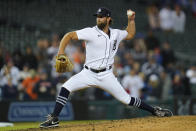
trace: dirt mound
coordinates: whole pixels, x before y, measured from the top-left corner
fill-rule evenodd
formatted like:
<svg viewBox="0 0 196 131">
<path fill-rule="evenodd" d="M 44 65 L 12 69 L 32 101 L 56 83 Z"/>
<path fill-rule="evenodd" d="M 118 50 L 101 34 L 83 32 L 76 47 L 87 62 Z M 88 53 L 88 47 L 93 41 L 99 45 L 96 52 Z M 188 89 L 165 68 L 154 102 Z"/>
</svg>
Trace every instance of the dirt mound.
<svg viewBox="0 0 196 131">
<path fill-rule="evenodd" d="M 52 129 L 45 129 L 48 131 L 171 131 L 169 130 L 176 131 L 196 131 L 196 116 L 175 116 L 171 117 L 166 117 L 162 118 L 152 117 L 136 118 L 132 119 L 114 120 L 108 121 L 99 121 L 85 122 L 61 123 L 60 127 Z M 46 131 L 43 129 L 34 128 L 36 129 L 32 129 L 22 130 L 25 131 Z"/>
<path fill-rule="evenodd" d="M 196 131 L 196 116 L 175 116 L 173 117 L 163 118 L 149 117 L 143 118 L 129 119 L 121 120 L 117 120 L 102 122 L 98 122 L 85 124 L 75 125 L 63 125 L 59 128 L 58 129 L 54 129 L 54 131 L 98 131 L 129 131 L 133 130 L 133 131 L 137 130 L 148 131 L 166 131 L 170 130 L 177 131 Z"/>
</svg>

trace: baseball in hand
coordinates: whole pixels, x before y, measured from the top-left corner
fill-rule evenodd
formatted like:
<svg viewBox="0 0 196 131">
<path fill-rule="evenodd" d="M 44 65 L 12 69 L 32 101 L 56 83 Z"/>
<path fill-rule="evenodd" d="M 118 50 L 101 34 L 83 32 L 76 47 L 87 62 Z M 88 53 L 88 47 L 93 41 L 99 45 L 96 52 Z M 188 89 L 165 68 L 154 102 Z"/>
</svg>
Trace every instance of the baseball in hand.
<svg viewBox="0 0 196 131">
<path fill-rule="evenodd" d="M 129 16 L 131 16 L 135 13 L 133 11 L 129 10 L 128 9 L 127 14 Z"/>
</svg>

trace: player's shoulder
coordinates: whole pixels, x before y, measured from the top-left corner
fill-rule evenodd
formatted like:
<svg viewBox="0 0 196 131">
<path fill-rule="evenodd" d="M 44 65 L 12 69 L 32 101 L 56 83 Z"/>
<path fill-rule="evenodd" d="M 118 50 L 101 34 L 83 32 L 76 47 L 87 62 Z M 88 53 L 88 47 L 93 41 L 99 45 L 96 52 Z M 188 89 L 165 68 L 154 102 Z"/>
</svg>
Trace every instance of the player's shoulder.
<svg viewBox="0 0 196 131">
<path fill-rule="evenodd" d="M 75 32 L 79 33 L 78 32 L 88 33 L 92 32 L 93 28 L 92 30 L 92 27 L 87 27 L 80 29 Z"/>
<path fill-rule="evenodd" d="M 94 27 L 85 27 L 85 29 L 90 30 L 94 29 L 92 28 Z"/>
<path fill-rule="evenodd" d="M 90 31 L 94 30 L 94 27 L 87 27 L 83 28 L 83 30 Z"/>
</svg>

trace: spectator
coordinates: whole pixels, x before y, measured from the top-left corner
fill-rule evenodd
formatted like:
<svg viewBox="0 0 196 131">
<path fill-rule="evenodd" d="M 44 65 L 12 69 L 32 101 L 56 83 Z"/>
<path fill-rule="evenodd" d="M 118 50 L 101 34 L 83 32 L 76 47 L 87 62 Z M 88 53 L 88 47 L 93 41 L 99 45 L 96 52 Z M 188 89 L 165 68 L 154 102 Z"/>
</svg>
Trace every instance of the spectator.
<svg viewBox="0 0 196 131">
<path fill-rule="evenodd" d="M 122 42 L 120 43 L 118 49 L 116 58 L 117 57 L 122 58 L 120 59 L 119 60 L 120 64 L 123 65 L 124 65 L 124 61 L 125 62 L 123 55 L 124 57 L 124 55 L 127 51 L 127 49 L 125 47 L 125 42 L 124 41 L 120 41 Z"/>
<path fill-rule="evenodd" d="M 156 63 L 160 65 L 162 64 L 162 56 L 159 48 L 155 48 L 154 51 L 154 56 L 156 60 Z"/>
<path fill-rule="evenodd" d="M 72 42 L 68 44 L 65 50 L 67 56 L 71 59 L 73 59 L 72 56 L 73 53 L 74 55 L 74 51 L 75 53 L 77 49 L 75 44 L 72 40 Z"/>
<path fill-rule="evenodd" d="M 151 101 L 156 100 L 161 98 L 162 91 L 161 84 L 159 76 L 155 74 L 151 74 L 149 77 L 149 79 L 147 83 L 148 88 L 151 90 L 147 99 L 148 100 L 153 100 Z"/>
<path fill-rule="evenodd" d="M 153 4 L 149 6 L 147 10 L 148 19 L 149 27 L 150 25 L 150 30 L 156 31 L 160 29 L 160 22 L 159 15 L 159 11 L 156 5 L 154 4 Z"/>
<path fill-rule="evenodd" d="M 145 38 L 145 43 L 148 51 L 149 50 L 154 50 L 155 48 L 159 48 L 160 47 L 160 43 L 159 39 L 155 36 L 152 30 L 149 30 L 146 37 Z"/>
<path fill-rule="evenodd" d="M 77 45 L 76 50 L 72 55 L 73 60 L 74 64 L 74 69 L 72 70 L 76 73 L 80 72 L 80 71 L 82 67 L 80 66 L 84 63 L 85 57 L 84 51 L 83 53 L 82 50 L 80 46 L 78 46 Z"/>
<path fill-rule="evenodd" d="M 38 75 L 37 75 L 35 70 L 33 69 L 31 69 L 30 72 L 30 77 L 28 77 L 22 81 L 22 88 L 23 86 L 22 91 L 24 92 L 24 96 L 23 99 L 26 100 L 36 100 L 37 98 L 37 94 L 33 92 L 33 89 L 35 85 L 39 80 L 40 79 Z"/>
<path fill-rule="evenodd" d="M 122 84 L 125 89 L 130 95 L 131 96 L 139 98 L 141 97 L 141 91 L 144 86 L 144 83 L 138 74 L 138 67 L 139 63 L 134 63 L 135 67 L 134 65 L 132 69 L 131 68 L 130 74 L 126 75 L 122 80 Z"/>
<path fill-rule="evenodd" d="M 35 69 L 36 70 L 37 69 L 38 61 L 36 57 L 33 52 L 31 47 L 27 47 L 26 49 L 26 53 L 23 58 L 24 64 L 30 65 L 29 66 L 30 69 Z"/>
<path fill-rule="evenodd" d="M 183 95 L 190 96 L 191 94 L 191 89 L 189 79 L 186 75 L 186 69 L 185 71 L 184 67 L 178 66 L 175 68 L 175 70 L 174 74 L 172 78 L 173 78 L 173 87 L 174 85 L 173 92 L 174 94 L 178 94 L 179 92 L 180 91 L 182 92 L 183 91 Z M 181 88 L 182 90 L 178 90 L 178 88 L 174 88 L 177 86 L 181 86 L 184 88 Z M 175 82 L 177 83 L 174 83 Z"/>
<path fill-rule="evenodd" d="M 116 77 L 120 78 L 121 79 L 126 71 L 124 72 L 123 68 L 124 70 L 122 63 L 120 61 L 120 57 L 116 56 L 115 55 L 114 62 L 114 66 L 113 71 Z M 128 70 L 129 70 L 129 69 L 128 68 Z"/>
<path fill-rule="evenodd" d="M 179 75 L 178 73 L 174 75 L 172 86 L 173 90 L 173 95 L 175 96 L 184 95 L 185 89 L 185 87 L 184 87 L 182 79 L 180 73 Z"/>
<path fill-rule="evenodd" d="M 182 11 L 180 5 L 176 4 L 174 8 L 174 12 L 173 10 L 172 12 L 171 16 L 172 14 L 173 27 L 174 28 L 172 28 L 174 32 L 179 33 L 183 33 L 185 29 L 186 16 L 183 10 Z"/>
<path fill-rule="evenodd" d="M 187 70 L 186 75 L 189 79 L 189 80 L 191 87 L 191 93 L 195 95 L 196 97 L 195 93 L 196 95 L 196 66 L 194 65 L 192 66 Z"/>
<path fill-rule="evenodd" d="M 173 94 L 171 93 L 172 91 L 172 79 L 170 75 L 171 74 L 169 74 L 165 72 L 164 71 L 161 75 L 160 79 L 161 93 L 161 99 L 163 100 L 167 100 L 171 98 L 172 98 Z"/>
<path fill-rule="evenodd" d="M 147 56 L 146 51 L 146 47 L 144 41 L 144 39 L 142 38 L 138 39 L 137 38 L 134 42 L 134 46 L 132 50 L 131 49 L 131 54 L 135 62 L 136 61 L 140 63 L 144 63 L 146 60 Z"/>
<path fill-rule="evenodd" d="M 162 63 L 163 67 L 167 69 L 168 68 L 172 65 L 170 64 L 174 65 L 176 60 L 174 52 L 171 47 L 169 43 L 170 42 L 165 41 L 167 42 L 164 42 L 161 49 Z"/>
<path fill-rule="evenodd" d="M 133 65 L 134 61 L 134 60 L 132 56 L 129 52 L 126 52 L 124 55 L 125 63 L 123 64 L 125 64 L 123 68 L 125 74 L 130 72 L 131 66 Z"/>
<path fill-rule="evenodd" d="M 12 84 L 12 78 L 10 77 L 9 76 L 8 81 L 2 88 L 3 96 L 3 100 L 17 100 L 18 94 L 17 86 Z"/>
<path fill-rule="evenodd" d="M 164 7 L 160 10 L 159 16 L 160 18 L 160 26 L 162 30 L 166 32 L 170 32 L 172 29 L 172 24 L 173 26 L 171 12 L 172 12 L 169 5 L 168 5 Z"/>
<path fill-rule="evenodd" d="M 54 87 L 52 83 L 48 78 L 48 77 L 47 73 L 45 69 L 43 69 L 40 73 L 40 80 L 38 81 L 37 82 L 34 89 L 33 90 L 34 93 L 37 94 L 38 98 L 38 100 L 44 100 L 55 99 L 56 93 L 55 85 Z"/>
<path fill-rule="evenodd" d="M 155 74 L 159 76 L 160 76 L 160 75 L 163 71 L 164 70 L 162 66 L 156 63 L 156 58 L 153 53 L 151 54 L 149 54 L 148 59 L 148 61 L 142 65 L 142 72 L 147 76 L 147 80 L 148 78 L 151 74 Z"/>
<path fill-rule="evenodd" d="M 21 71 L 23 68 L 23 64 L 24 62 L 22 58 L 23 58 L 23 56 L 19 50 L 15 51 L 12 55 L 13 62 L 14 62 L 16 67 L 18 67 Z"/>
<path fill-rule="evenodd" d="M 58 50 L 59 46 L 58 48 L 60 41 L 59 40 L 59 36 L 56 34 L 55 33 L 52 37 L 51 45 L 47 50 L 48 57 L 51 59 L 57 54 Z"/>
<path fill-rule="evenodd" d="M 23 67 L 24 68 L 20 71 L 19 76 L 20 74 L 20 79 L 18 80 L 23 81 L 25 78 L 30 77 L 29 67 L 26 63 Z"/>
<path fill-rule="evenodd" d="M 50 69 L 51 78 L 55 78 L 54 79 L 59 76 L 59 73 L 56 72 L 55 63 L 56 56 L 55 55 L 51 61 L 50 60 L 51 71 Z"/>
<path fill-rule="evenodd" d="M 12 82 L 12 85 L 17 86 L 19 81 L 19 69 L 15 66 L 14 65 L 13 61 L 10 59 L 7 63 L 7 65 L 6 65 L 1 69 L 0 74 L 0 79 L 1 77 L 0 81 L 0 85 L 3 86 L 7 84 L 8 84 L 8 79 L 10 78 Z"/>
<path fill-rule="evenodd" d="M 54 57 L 52 56 L 55 56 L 57 54 L 58 50 L 58 43 L 54 42 L 53 42 L 51 46 L 47 49 L 47 52 L 48 56 L 50 59 Z"/>
<path fill-rule="evenodd" d="M 40 39 L 38 40 L 35 54 L 36 54 L 37 61 L 39 61 L 39 64 L 44 65 L 47 69 L 48 67 L 48 56 L 47 51 L 49 44 L 48 40 L 44 38 L 42 39 Z"/>
<path fill-rule="evenodd" d="M 196 18 L 196 0 L 192 0 L 192 5 L 191 3 L 192 7 L 192 11 L 194 17 L 195 16 Z"/>
<path fill-rule="evenodd" d="M 183 10 L 185 10 L 187 12 L 189 9 L 191 3 L 189 3 L 193 0 L 189 1 L 191 0 L 176 0 L 176 3 L 182 6 Z"/>
</svg>

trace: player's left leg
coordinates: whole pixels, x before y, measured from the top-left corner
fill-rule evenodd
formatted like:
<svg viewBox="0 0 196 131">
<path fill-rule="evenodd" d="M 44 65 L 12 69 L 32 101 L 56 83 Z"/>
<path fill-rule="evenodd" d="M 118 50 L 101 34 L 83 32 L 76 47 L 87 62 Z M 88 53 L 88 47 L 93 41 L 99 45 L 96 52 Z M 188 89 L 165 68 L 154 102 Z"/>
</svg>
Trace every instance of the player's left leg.
<svg viewBox="0 0 196 131">
<path fill-rule="evenodd" d="M 94 77 L 90 77 L 92 76 L 92 73 L 89 71 L 85 69 L 79 73 L 73 76 L 67 81 L 63 84 L 59 94 L 57 98 L 56 97 L 56 101 L 53 113 L 52 113 L 47 116 L 47 120 L 40 124 L 41 129 L 42 128 L 57 127 L 59 123 L 58 118 L 58 117 L 64 106 L 67 103 L 69 95 L 73 92 L 82 89 L 87 88 L 93 85 L 94 81 L 95 81 Z"/>
<path fill-rule="evenodd" d="M 159 117 L 167 116 L 171 116 L 173 115 L 172 112 L 167 109 L 163 109 L 159 107 L 153 107 L 147 104 L 140 99 L 141 98 L 132 97 L 127 93 L 118 81 L 116 77 L 115 77 L 112 72 L 111 74 L 106 77 L 105 77 L 101 80 L 99 84 L 100 88 L 101 88 L 106 91 L 112 95 L 118 100 L 123 103 L 127 105 L 134 106 L 149 112 L 156 116 L 161 116 Z"/>
</svg>

